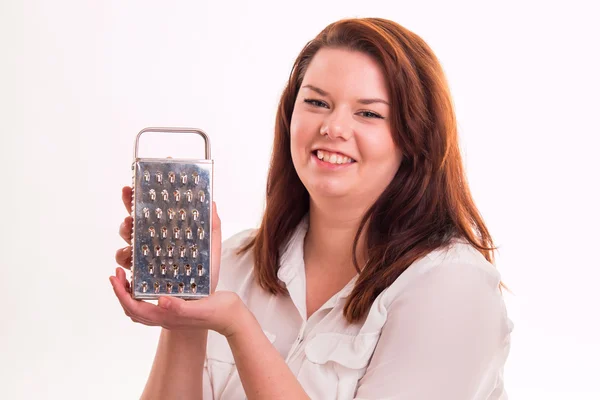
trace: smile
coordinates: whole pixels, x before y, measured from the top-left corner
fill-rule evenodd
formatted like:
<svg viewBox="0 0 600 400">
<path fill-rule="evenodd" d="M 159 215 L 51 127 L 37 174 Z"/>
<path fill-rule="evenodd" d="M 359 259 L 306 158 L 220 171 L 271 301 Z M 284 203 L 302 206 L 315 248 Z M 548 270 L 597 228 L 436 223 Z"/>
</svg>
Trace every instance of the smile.
<svg viewBox="0 0 600 400">
<path fill-rule="evenodd" d="M 331 152 L 323 150 L 316 150 L 313 154 L 320 160 L 326 163 L 339 165 L 342 164 L 346 164 L 355 163 L 355 160 L 349 157 L 339 153 Z"/>
</svg>

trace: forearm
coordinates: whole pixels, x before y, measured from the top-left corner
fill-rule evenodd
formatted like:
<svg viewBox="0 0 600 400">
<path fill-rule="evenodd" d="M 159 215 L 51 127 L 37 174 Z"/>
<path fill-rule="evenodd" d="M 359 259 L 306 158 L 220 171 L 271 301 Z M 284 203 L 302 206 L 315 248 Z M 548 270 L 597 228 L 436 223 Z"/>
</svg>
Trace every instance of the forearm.
<svg viewBox="0 0 600 400">
<path fill-rule="evenodd" d="M 183 399 L 202 399 L 202 383 L 204 363 L 206 354 L 207 330 L 187 331 L 173 331 L 162 329 L 157 350 L 152 368 L 141 398 L 143 400 L 172 398 Z"/>
<path fill-rule="evenodd" d="M 284 399 L 288 400 L 299 399 L 309 399 L 302 387 L 278 352 L 266 337 L 259 324 L 249 310 L 246 309 L 240 313 L 239 324 L 239 333 L 227 337 L 233 354 L 238 372 L 248 400 L 259 399 Z"/>
</svg>

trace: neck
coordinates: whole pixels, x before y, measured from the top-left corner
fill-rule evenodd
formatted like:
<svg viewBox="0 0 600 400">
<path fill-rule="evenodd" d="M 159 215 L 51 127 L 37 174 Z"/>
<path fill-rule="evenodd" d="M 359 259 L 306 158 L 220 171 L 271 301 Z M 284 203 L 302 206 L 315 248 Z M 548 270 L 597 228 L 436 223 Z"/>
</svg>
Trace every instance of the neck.
<svg viewBox="0 0 600 400">
<path fill-rule="evenodd" d="M 313 260 L 319 260 L 321 265 L 329 265 L 333 268 L 350 268 L 354 270 L 352 259 L 352 252 L 354 240 L 360 223 L 367 208 L 348 204 L 342 205 L 338 203 L 316 202 L 310 199 L 309 226 L 304 245 L 305 258 Z M 362 252 L 363 240 L 362 234 L 357 247 L 357 257 L 360 266 L 363 261 Z"/>
</svg>

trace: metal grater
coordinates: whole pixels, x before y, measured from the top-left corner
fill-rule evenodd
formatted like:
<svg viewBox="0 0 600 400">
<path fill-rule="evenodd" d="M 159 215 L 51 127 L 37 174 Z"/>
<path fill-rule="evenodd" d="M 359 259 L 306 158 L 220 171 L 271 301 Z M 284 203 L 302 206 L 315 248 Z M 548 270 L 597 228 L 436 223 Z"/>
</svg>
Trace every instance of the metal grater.
<svg viewBox="0 0 600 400">
<path fill-rule="evenodd" d="M 156 299 L 162 296 L 171 296 L 186 299 L 194 299 L 210 295 L 211 269 L 212 194 L 213 162 L 210 158 L 210 144 L 208 136 L 201 129 L 181 128 L 146 128 L 138 133 L 135 143 L 133 170 L 132 214 L 133 220 L 132 243 L 131 288 L 133 299 Z M 146 132 L 193 133 L 200 135 L 205 140 L 205 159 L 138 158 L 139 137 Z"/>
</svg>

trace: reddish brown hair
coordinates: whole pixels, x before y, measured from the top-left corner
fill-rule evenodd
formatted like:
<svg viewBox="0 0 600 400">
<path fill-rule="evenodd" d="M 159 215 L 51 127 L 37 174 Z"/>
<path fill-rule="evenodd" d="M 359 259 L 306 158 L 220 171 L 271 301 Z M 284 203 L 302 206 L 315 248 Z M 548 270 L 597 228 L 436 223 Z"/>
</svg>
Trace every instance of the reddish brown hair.
<svg viewBox="0 0 600 400">
<path fill-rule="evenodd" d="M 447 246 L 453 238 L 464 238 L 480 251 L 489 262 L 494 262 L 494 247 L 492 239 L 474 203 L 468 187 L 458 143 L 456 119 L 446 78 L 439 62 L 429 46 L 418 36 L 393 21 L 375 18 L 341 20 L 329 25 L 303 48 L 295 62 L 288 82 L 281 97 L 276 118 L 275 135 L 266 193 L 266 210 L 256 235 L 240 252 L 253 250 L 256 278 L 263 288 L 275 294 L 288 293 L 277 277 L 280 254 L 296 227 L 309 210 L 309 195 L 299 178 L 292 162 L 290 146 L 290 123 L 297 95 L 308 65 L 320 48 L 338 48 L 365 53 L 378 62 L 386 78 L 391 100 L 390 125 L 395 142 L 402 152 L 402 162 L 393 180 L 363 217 L 354 241 L 353 260 L 359 275 L 355 286 L 345 305 L 344 314 L 349 323 L 358 321 L 366 315 L 375 298 L 415 261 L 436 249 Z M 359 269 L 356 255 L 359 237 L 365 229 L 366 264 Z"/>
</svg>

